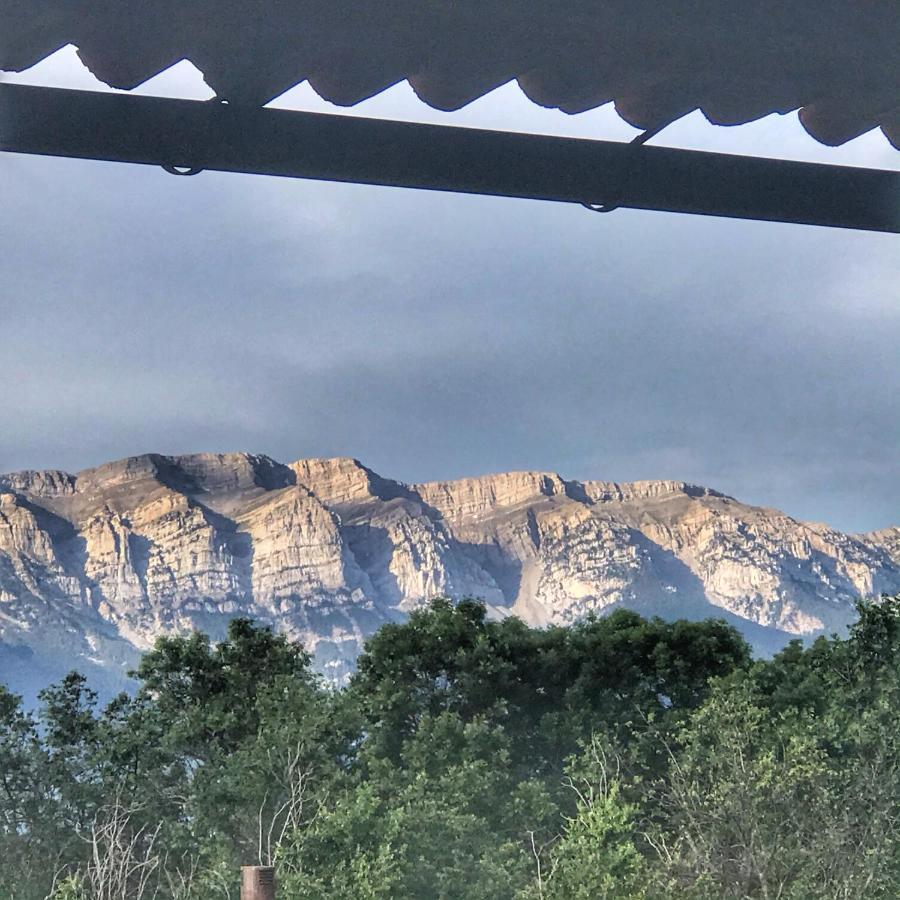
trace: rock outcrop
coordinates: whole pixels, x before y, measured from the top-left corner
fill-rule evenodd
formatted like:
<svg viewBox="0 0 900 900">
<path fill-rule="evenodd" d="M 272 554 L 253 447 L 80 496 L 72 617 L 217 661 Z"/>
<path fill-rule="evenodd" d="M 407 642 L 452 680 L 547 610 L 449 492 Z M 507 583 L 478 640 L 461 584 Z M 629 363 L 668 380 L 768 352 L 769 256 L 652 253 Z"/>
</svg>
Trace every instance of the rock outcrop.
<svg viewBox="0 0 900 900">
<path fill-rule="evenodd" d="M 852 536 L 681 482 L 574 482 L 552 473 L 514 473 L 411 486 L 384 478 L 352 459 L 312 459 L 285 465 L 263 456 L 244 454 L 182 456 L 143 455 L 73 475 L 54 471 L 0 475 L 0 679 L 27 694 L 73 667 L 83 669 L 104 693 L 123 685 L 126 671 L 158 635 L 199 628 L 218 638 L 234 616 L 249 616 L 286 632 L 312 649 L 322 670 L 339 681 L 349 672 L 363 640 L 384 622 L 398 620 L 436 595 L 481 597 L 495 616 L 517 615 L 534 624 L 566 623 L 622 605 L 668 618 L 722 616 L 741 628 L 761 652 L 771 651 L 789 639 L 842 629 L 852 618 L 857 597 L 900 591 L 900 528 Z"/>
</svg>

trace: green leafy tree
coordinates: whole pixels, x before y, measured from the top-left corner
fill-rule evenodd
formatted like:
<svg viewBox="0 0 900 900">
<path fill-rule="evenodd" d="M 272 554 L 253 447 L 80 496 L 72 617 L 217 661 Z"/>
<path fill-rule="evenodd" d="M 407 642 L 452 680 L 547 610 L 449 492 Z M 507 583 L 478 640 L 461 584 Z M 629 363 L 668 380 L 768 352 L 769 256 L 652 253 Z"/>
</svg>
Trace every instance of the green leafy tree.
<svg viewBox="0 0 900 900">
<path fill-rule="evenodd" d="M 48 777 L 48 759 L 33 718 L 22 710 L 21 699 L 0 686 L 0 858 L 2 865 L 0 872 L 0 900 L 42 900 L 53 878 L 42 877 L 59 856 L 64 856 L 68 843 L 65 832 L 58 829 L 51 811 L 53 807 L 53 787 Z"/>
<path fill-rule="evenodd" d="M 380 756 L 376 745 L 363 748 L 359 774 L 282 855 L 287 893 L 294 897 L 354 898 L 360 866 L 370 873 L 367 888 L 373 897 L 416 898 L 512 898 L 528 882 L 530 856 L 524 823 L 534 823 L 548 831 L 558 812 L 540 783 L 517 781 L 510 764 L 509 740 L 502 729 L 480 720 L 465 722 L 457 713 L 443 712 L 435 716 L 425 715 L 402 749 L 399 761 Z"/>
<path fill-rule="evenodd" d="M 564 826 L 562 832 L 543 845 L 531 834 L 536 877 L 520 897 L 541 900 L 636 900 L 645 896 L 646 862 L 635 845 L 635 833 L 637 808 L 623 801 L 619 788 L 619 760 L 610 756 L 602 739 L 594 737 L 581 753 L 569 760 L 564 784 L 577 799 L 575 813 L 563 817 Z"/>
<path fill-rule="evenodd" d="M 649 793 L 647 805 L 664 811 L 656 820 L 655 842 L 670 889 L 678 896 L 753 898 L 862 897 L 895 897 L 900 883 L 900 744 L 895 722 L 900 698 L 900 602 L 887 599 L 860 606 L 860 618 L 847 639 L 820 639 L 808 650 L 794 644 L 774 659 L 716 684 L 707 702 L 685 724 L 672 748 L 671 764 L 661 793 Z"/>
<path fill-rule="evenodd" d="M 900 891 L 900 598 L 863 603 L 849 635 L 790 645 L 772 659 L 751 662 L 745 643 L 723 622 L 664 622 L 621 611 L 567 628 L 531 629 L 515 619 L 490 622 L 481 603 L 439 601 L 373 636 L 348 690 L 323 686 L 303 649 L 245 620 L 236 620 L 219 644 L 199 634 L 162 639 L 141 663 L 137 693 L 116 697 L 104 707 L 77 673 L 43 691 L 37 719 L 23 711 L 19 699 L 0 689 L 0 900 L 140 900 L 213 900 L 233 897 L 239 864 L 276 862 L 283 891 L 293 898 L 411 898 L 516 900 L 714 898 L 894 898 Z"/>
<path fill-rule="evenodd" d="M 516 758 L 527 774 L 561 775 L 563 761 L 602 724 L 609 729 L 629 729 L 637 715 L 675 715 L 702 702 L 709 679 L 749 665 L 749 647 L 733 629 L 721 622 L 665 622 L 620 610 L 605 618 L 591 618 L 569 628 L 530 629 L 515 617 L 492 623 L 480 602 L 436 600 L 426 609 L 414 612 L 407 623 L 385 626 L 367 643 L 350 690 L 369 720 L 369 739 L 378 743 L 383 754 L 394 759 L 423 716 L 451 710 L 466 719 L 484 717 L 503 726 L 514 739 Z"/>
</svg>

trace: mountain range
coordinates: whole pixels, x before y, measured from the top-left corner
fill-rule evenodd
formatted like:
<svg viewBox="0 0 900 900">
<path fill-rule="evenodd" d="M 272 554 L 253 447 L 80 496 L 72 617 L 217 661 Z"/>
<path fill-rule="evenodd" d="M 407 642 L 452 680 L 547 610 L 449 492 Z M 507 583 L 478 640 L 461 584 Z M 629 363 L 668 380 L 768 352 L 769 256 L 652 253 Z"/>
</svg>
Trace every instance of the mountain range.
<svg viewBox="0 0 900 900">
<path fill-rule="evenodd" d="M 533 625 L 563 624 L 622 606 L 667 618 L 723 618 L 737 626 L 760 653 L 770 653 L 793 638 L 840 631 L 852 620 L 857 597 L 900 592 L 900 527 L 853 535 L 744 503 L 708 488 L 672 481 L 612 482 L 567 480 L 548 472 L 517 472 L 444 482 L 408 484 L 382 477 L 353 458 L 307 459 L 284 465 L 263 455 L 236 453 L 182 456 L 142 455 L 81 472 L 29 471 L 0 475 L 0 681 L 31 699 L 39 688 L 74 668 L 83 671 L 103 695 L 121 688 L 138 657 L 158 636 L 198 628 L 220 638 L 232 617 L 245 615 L 284 632 L 314 651 L 318 667 L 336 682 L 346 678 L 365 638 L 385 622 L 397 621 L 435 596 L 480 597 L 494 616 L 516 615 Z"/>
</svg>

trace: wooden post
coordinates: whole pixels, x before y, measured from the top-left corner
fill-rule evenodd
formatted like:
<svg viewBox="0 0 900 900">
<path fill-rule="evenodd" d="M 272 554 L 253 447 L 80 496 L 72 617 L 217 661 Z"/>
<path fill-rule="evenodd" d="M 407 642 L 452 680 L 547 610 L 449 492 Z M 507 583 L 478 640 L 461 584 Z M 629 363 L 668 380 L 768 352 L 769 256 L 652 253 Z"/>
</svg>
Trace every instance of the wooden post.
<svg viewBox="0 0 900 900">
<path fill-rule="evenodd" d="M 275 867 L 251 866 L 242 867 L 241 900 L 275 900 Z"/>
</svg>

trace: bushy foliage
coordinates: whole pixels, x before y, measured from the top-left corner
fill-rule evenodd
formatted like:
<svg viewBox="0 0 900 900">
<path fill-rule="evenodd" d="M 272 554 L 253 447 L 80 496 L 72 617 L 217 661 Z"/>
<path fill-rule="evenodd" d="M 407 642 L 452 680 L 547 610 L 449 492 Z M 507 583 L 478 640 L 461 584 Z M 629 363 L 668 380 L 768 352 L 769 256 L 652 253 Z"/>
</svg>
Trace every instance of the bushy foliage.
<svg viewBox="0 0 900 900">
<path fill-rule="evenodd" d="M 680 896 L 727 898 L 896 897 L 900 891 L 900 734 L 897 729 L 900 695 L 900 598 L 860 605 L 860 617 L 847 640 L 819 639 L 808 651 L 795 643 L 770 662 L 760 662 L 712 685 L 709 698 L 682 727 L 671 746 L 671 762 L 664 781 L 646 796 L 663 810 L 655 831 L 666 873 Z"/>
<path fill-rule="evenodd" d="M 772 660 L 752 661 L 743 639 L 722 622 L 668 623 L 621 611 L 567 628 L 530 629 L 518 620 L 489 621 L 481 603 L 438 600 L 402 624 L 386 626 L 369 641 L 350 686 L 337 692 L 317 679 L 305 650 L 243 619 L 232 622 L 227 639 L 214 646 L 203 634 L 161 639 L 138 667 L 139 690 L 102 705 L 77 673 L 44 691 L 36 716 L 24 711 L 18 699 L 0 688 L 0 900 L 207 900 L 236 898 L 240 864 L 276 864 L 284 898 L 487 900 L 578 900 L 582 898 L 889 898 L 900 894 L 900 599 L 861 604 L 859 621 L 846 638 L 821 638 L 808 648 L 794 642 Z"/>
</svg>

